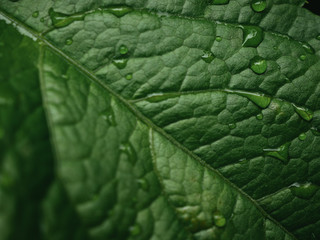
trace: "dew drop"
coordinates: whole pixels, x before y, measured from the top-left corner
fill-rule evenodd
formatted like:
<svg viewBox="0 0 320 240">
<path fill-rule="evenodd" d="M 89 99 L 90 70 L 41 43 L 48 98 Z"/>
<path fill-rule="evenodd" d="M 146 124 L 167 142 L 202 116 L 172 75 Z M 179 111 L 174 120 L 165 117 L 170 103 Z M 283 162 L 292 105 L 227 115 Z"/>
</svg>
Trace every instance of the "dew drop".
<svg viewBox="0 0 320 240">
<path fill-rule="evenodd" d="M 311 129 L 311 133 L 312 132 L 314 136 L 320 136 L 320 129 L 316 127 L 312 127 Z"/>
<path fill-rule="evenodd" d="M 302 55 L 298 58 L 300 58 L 300 60 L 305 61 L 307 57 L 306 55 Z"/>
<path fill-rule="evenodd" d="M 264 11 L 267 5 L 266 2 L 266 0 L 253 0 L 251 4 L 252 9 L 256 12 L 260 12 Z"/>
<path fill-rule="evenodd" d="M 126 59 L 115 59 L 111 62 L 119 69 L 124 69 L 126 67 L 128 60 Z"/>
<path fill-rule="evenodd" d="M 134 76 L 130 73 L 131 74 L 128 74 L 124 77 L 128 80 L 131 80 L 133 77 Z"/>
<path fill-rule="evenodd" d="M 256 119 L 261 120 L 263 119 L 263 114 L 261 113 L 257 115 L 256 114 Z"/>
<path fill-rule="evenodd" d="M 297 114 L 303 119 L 307 121 L 311 121 L 313 117 L 313 112 L 310 110 L 305 108 L 299 107 L 294 104 L 292 104 Z"/>
<path fill-rule="evenodd" d="M 201 57 L 203 61 L 205 61 L 207 63 L 211 63 L 214 59 L 215 57 L 213 53 L 208 51 L 205 51 Z"/>
<path fill-rule="evenodd" d="M 301 133 L 298 138 L 300 139 L 298 140 L 304 141 L 306 138 L 307 137 L 305 133 Z"/>
<path fill-rule="evenodd" d="M 138 179 L 137 181 L 140 187 L 141 188 L 145 191 L 147 191 L 149 189 L 149 185 L 146 179 L 142 178 L 143 179 Z"/>
<path fill-rule="evenodd" d="M 243 41 L 242 46 L 247 47 L 258 47 L 262 41 L 263 39 L 263 31 L 260 27 L 254 26 L 243 26 L 241 27 L 243 30 Z"/>
<path fill-rule="evenodd" d="M 303 184 L 295 183 L 290 186 L 291 193 L 297 197 L 305 199 L 309 199 L 319 190 L 319 186 L 313 184 L 308 182 Z"/>
<path fill-rule="evenodd" d="M 269 156 L 270 156 L 275 158 L 281 161 L 286 164 L 287 162 L 288 164 L 289 157 L 289 153 L 288 155 L 290 143 L 287 143 L 283 145 L 276 149 L 263 149 L 263 150 L 266 154 L 264 155 Z"/>
<path fill-rule="evenodd" d="M 126 6 L 122 7 L 116 7 L 107 9 L 107 11 L 111 13 L 117 17 L 122 17 L 131 12 L 132 10 L 133 9 Z"/>
<path fill-rule="evenodd" d="M 71 39 L 67 39 L 65 42 L 66 45 L 71 45 L 73 42 L 73 40 Z"/>
<path fill-rule="evenodd" d="M 302 47 L 304 48 L 306 52 L 310 54 L 314 54 L 315 52 L 313 48 L 308 44 L 306 43 L 302 43 Z"/>
<path fill-rule="evenodd" d="M 39 15 L 39 11 L 34 11 L 36 12 L 33 12 L 32 16 L 33 18 L 37 18 Z"/>
<path fill-rule="evenodd" d="M 259 107 L 264 109 L 268 107 L 271 102 L 271 98 L 264 95 L 262 95 L 254 93 L 238 91 L 230 91 L 237 94 L 241 96 L 243 96 L 247 98 Z"/>
<path fill-rule="evenodd" d="M 62 13 L 56 12 L 52 9 L 54 8 L 50 8 L 49 11 L 49 15 L 52 22 L 54 26 L 58 28 L 67 26 L 73 22 L 76 21 L 82 20 L 84 19 L 84 15 L 82 14 L 71 15 L 67 15 Z"/>
<path fill-rule="evenodd" d="M 114 113 L 112 109 L 111 109 L 107 111 L 102 114 L 103 119 L 107 121 L 109 125 L 114 126 L 118 125 L 116 123 L 116 122 Z"/>
<path fill-rule="evenodd" d="M 217 42 L 221 42 L 222 41 L 222 37 L 218 36 L 217 35 L 216 40 Z"/>
<path fill-rule="evenodd" d="M 258 56 L 254 57 L 250 62 L 250 66 L 251 70 L 257 74 L 262 74 L 266 72 L 267 68 L 267 61 L 264 59 Z"/>
<path fill-rule="evenodd" d="M 231 129 L 231 130 L 236 128 L 236 124 L 234 123 L 232 123 L 228 125 L 229 129 Z"/>
<path fill-rule="evenodd" d="M 123 46 L 120 46 L 119 51 L 121 55 L 124 55 L 128 53 L 128 49 L 125 45 L 121 45 Z"/>
<path fill-rule="evenodd" d="M 141 232 L 141 228 L 138 224 L 134 224 L 136 225 L 130 227 L 129 230 L 131 236 L 136 236 L 140 234 Z"/>
<path fill-rule="evenodd" d="M 213 217 L 214 224 L 218 227 L 224 227 L 226 224 L 226 220 L 224 216 L 219 212 L 215 211 L 217 212 L 214 212 Z"/>
</svg>

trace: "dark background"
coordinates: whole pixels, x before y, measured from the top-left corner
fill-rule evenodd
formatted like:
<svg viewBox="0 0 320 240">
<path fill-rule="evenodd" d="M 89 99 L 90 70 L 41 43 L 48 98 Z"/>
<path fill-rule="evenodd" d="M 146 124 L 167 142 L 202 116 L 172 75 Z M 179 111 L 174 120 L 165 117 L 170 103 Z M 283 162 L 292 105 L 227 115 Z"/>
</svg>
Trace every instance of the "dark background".
<svg viewBox="0 0 320 240">
<path fill-rule="evenodd" d="M 314 13 L 318 15 L 320 15 L 320 1 L 318 0 L 309 0 L 308 2 L 310 3 L 305 3 L 304 8 L 306 8 L 313 12 Z"/>
</svg>

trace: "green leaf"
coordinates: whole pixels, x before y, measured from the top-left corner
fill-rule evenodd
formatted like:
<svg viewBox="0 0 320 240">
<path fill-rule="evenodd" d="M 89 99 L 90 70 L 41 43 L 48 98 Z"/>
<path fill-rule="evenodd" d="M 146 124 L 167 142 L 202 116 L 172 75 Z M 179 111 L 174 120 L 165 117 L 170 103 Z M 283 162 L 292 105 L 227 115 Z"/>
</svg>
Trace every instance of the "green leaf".
<svg viewBox="0 0 320 240">
<path fill-rule="evenodd" d="M 27 0 L 14 1 L 0 0 L 0 59 L 0 114 L 0 157 L 0 239 L 102 239 L 165 239 L 204 239 L 234 240 L 243 239 L 312 240 L 320 238 L 320 158 L 320 90 L 319 85 L 320 59 L 320 17 L 302 8 L 302 0 L 251 1 L 247 0 L 214 1 L 172 0 L 103 1 Z"/>
</svg>

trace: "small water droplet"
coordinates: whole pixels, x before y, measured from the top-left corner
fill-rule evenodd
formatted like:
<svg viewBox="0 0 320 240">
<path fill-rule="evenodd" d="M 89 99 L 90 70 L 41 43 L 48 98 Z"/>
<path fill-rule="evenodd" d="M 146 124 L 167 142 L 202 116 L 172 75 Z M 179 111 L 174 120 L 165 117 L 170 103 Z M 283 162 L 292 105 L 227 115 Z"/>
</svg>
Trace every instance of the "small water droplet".
<svg viewBox="0 0 320 240">
<path fill-rule="evenodd" d="M 307 57 L 306 55 L 302 55 L 298 58 L 300 58 L 300 60 L 305 61 Z"/>
<path fill-rule="evenodd" d="M 303 184 L 295 183 L 290 186 L 290 189 L 293 195 L 294 195 L 297 197 L 305 199 L 309 199 L 319 190 L 319 186 L 313 184 L 308 182 Z"/>
<path fill-rule="evenodd" d="M 54 11 L 53 8 L 50 8 L 49 11 L 49 15 L 52 22 L 54 26 L 58 28 L 67 26 L 73 22 L 75 21 L 79 21 L 84 19 L 84 15 L 83 14 L 69 15 L 57 12 Z"/>
<path fill-rule="evenodd" d="M 221 42 L 222 41 L 222 37 L 218 36 L 217 35 L 216 40 L 217 42 Z"/>
<path fill-rule="evenodd" d="M 267 5 L 266 0 L 253 0 L 251 4 L 252 9 L 256 12 L 260 12 L 264 11 Z"/>
<path fill-rule="evenodd" d="M 112 109 L 111 109 L 107 111 L 102 114 L 103 119 L 107 121 L 109 125 L 114 126 L 118 125 L 116 123 L 116 122 L 114 113 Z"/>
<path fill-rule="evenodd" d="M 33 12 L 32 16 L 33 18 L 37 18 L 39 15 L 39 11 L 34 11 L 36 12 Z"/>
<path fill-rule="evenodd" d="M 224 227 L 226 224 L 226 220 L 225 218 L 220 212 L 216 211 L 215 213 L 214 211 L 213 218 L 214 224 L 218 227 Z"/>
<path fill-rule="evenodd" d="M 66 45 L 71 45 L 73 42 L 73 40 L 71 39 L 67 39 L 65 42 Z"/>
<path fill-rule="evenodd" d="M 132 10 L 133 9 L 126 6 L 122 6 L 124 7 L 115 7 L 107 9 L 107 11 L 111 13 L 117 17 L 122 17 L 131 12 Z"/>
<path fill-rule="evenodd" d="M 123 46 L 120 46 L 119 51 L 121 55 L 124 55 L 128 53 L 128 49 L 125 45 L 121 45 Z"/>
<path fill-rule="evenodd" d="M 228 124 L 229 129 L 231 129 L 231 130 L 236 128 L 236 124 L 234 123 L 230 123 L 232 124 Z"/>
<path fill-rule="evenodd" d="M 311 110 L 301 107 L 299 107 L 294 104 L 292 104 L 297 114 L 303 119 L 307 121 L 311 121 L 313 117 L 313 112 Z"/>
<path fill-rule="evenodd" d="M 263 119 L 263 114 L 262 113 L 258 113 L 260 114 L 256 115 L 256 119 L 261 120 Z"/>
<path fill-rule="evenodd" d="M 115 59 L 111 62 L 119 69 L 124 69 L 126 67 L 128 60 L 129 59 Z"/>
<path fill-rule="evenodd" d="M 40 20 L 40 22 L 44 22 L 45 20 L 45 18 L 43 16 Z"/>
<path fill-rule="evenodd" d="M 262 74 L 266 72 L 267 68 L 267 61 L 264 59 L 258 56 L 255 57 L 251 60 L 250 65 L 251 70 L 257 74 Z"/>
<path fill-rule="evenodd" d="M 310 54 L 314 54 L 315 52 L 313 48 L 308 44 L 306 43 L 302 43 L 302 47 L 304 48 L 306 52 Z"/>
<path fill-rule="evenodd" d="M 285 143 L 287 144 L 284 144 L 278 148 L 276 149 L 263 149 L 264 152 L 266 152 L 265 156 L 270 156 L 280 160 L 281 161 L 286 164 L 287 162 L 288 164 L 289 156 L 289 149 L 290 143 Z"/>
<path fill-rule="evenodd" d="M 134 76 L 130 73 L 131 74 L 128 74 L 124 77 L 128 80 L 131 80 L 133 77 Z"/>
<path fill-rule="evenodd" d="M 298 138 L 300 139 L 298 140 L 304 141 L 306 138 L 307 137 L 305 133 L 301 133 Z"/>
<path fill-rule="evenodd" d="M 315 38 L 318 40 L 320 40 L 320 35 L 319 35 Z"/>
<path fill-rule="evenodd" d="M 146 179 L 142 178 L 143 179 L 138 179 L 137 181 L 140 187 L 141 188 L 145 191 L 147 191 L 149 189 L 149 185 Z"/>
<path fill-rule="evenodd" d="M 207 63 L 211 63 L 214 59 L 215 57 L 213 53 L 208 51 L 205 51 L 201 57 L 203 61 L 205 61 Z"/>
<path fill-rule="evenodd" d="M 247 47 L 258 47 L 262 41 L 263 39 L 263 31 L 260 27 L 254 26 L 243 26 L 241 27 L 243 30 L 243 41 L 242 46 Z"/>
<path fill-rule="evenodd" d="M 141 232 L 141 228 L 138 224 L 134 224 L 136 225 L 130 227 L 129 230 L 131 236 L 136 236 L 140 234 Z"/>
</svg>

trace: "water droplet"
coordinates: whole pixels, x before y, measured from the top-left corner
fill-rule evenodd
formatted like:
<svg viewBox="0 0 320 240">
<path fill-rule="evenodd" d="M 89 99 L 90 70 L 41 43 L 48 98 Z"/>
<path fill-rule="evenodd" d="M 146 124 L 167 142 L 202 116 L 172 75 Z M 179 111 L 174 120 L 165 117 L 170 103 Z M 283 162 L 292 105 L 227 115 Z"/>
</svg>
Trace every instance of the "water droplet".
<svg viewBox="0 0 320 240">
<path fill-rule="evenodd" d="M 84 19 L 84 15 L 82 14 L 71 15 L 67 15 L 62 13 L 56 12 L 52 9 L 54 8 L 50 8 L 49 11 L 49 15 L 52 22 L 54 26 L 58 28 L 67 26 L 73 22 L 76 21 L 82 20 Z"/>
<path fill-rule="evenodd" d="M 73 40 L 71 39 L 67 39 L 65 42 L 66 45 L 71 45 L 73 42 Z"/>
<path fill-rule="evenodd" d="M 43 16 L 40 20 L 40 22 L 44 22 L 45 20 L 45 18 Z"/>
<path fill-rule="evenodd" d="M 234 123 L 232 123 L 228 125 L 229 129 L 231 129 L 231 130 L 236 128 L 236 124 Z"/>
<path fill-rule="evenodd" d="M 217 42 L 221 42 L 222 41 L 222 37 L 218 36 L 217 35 L 216 40 Z"/>
<path fill-rule="evenodd" d="M 301 58 L 299 59 L 303 61 L 306 60 L 307 56 L 306 55 L 302 55 L 298 58 Z"/>
<path fill-rule="evenodd" d="M 320 129 L 316 127 L 312 127 L 311 130 L 314 136 L 320 136 Z"/>
<path fill-rule="evenodd" d="M 107 11 L 111 13 L 117 17 L 122 17 L 127 14 L 131 12 L 132 10 L 133 9 L 126 6 L 123 7 L 116 7 L 107 9 Z"/>
<path fill-rule="evenodd" d="M 315 38 L 318 40 L 320 40 L 320 35 L 319 35 Z"/>
<path fill-rule="evenodd" d="M 298 140 L 304 141 L 306 138 L 307 137 L 305 133 L 301 133 L 298 138 L 300 139 Z"/>
<path fill-rule="evenodd" d="M 311 121 L 313 117 L 313 112 L 310 110 L 305 108 L 299 107 L 294 104 L 292 104 L 297 114 L 303 119 L 307 121 Z"/>
<path fill-rule="evenodd" d="M 39 15 L 39 11 L 34 11 L 36 12 L 33 12 L 32 16 L 33 18 L 37 18 Z"/>
<path fill-rule="evenodd" d="M 263 119 L 263 114 L 261 113 L 257 115 L 256 114 L 256 119 L 261 120 Z"/>
<path fill-rule="evenodd" d="M 289 156 L 288 151 L 289 153 L 289 149 L 290 143 L 287 143 L 283 145 L 276 149 L 263 149 L 264 152 L 266 152 L 266 156 L 270 156 L 280 160 L 281 161 L 286 164 L 287 163 L 288 163 Z"/>
<path fill-rule="evenodd" d="M 250 65 L 251 70 L 257 74 L 262 74 L 266 72 L 267 68 L 267 61 L 264 59 L 258 56 L 255 57 L 251 60 Z"/>
<path fill-rule="evenodd" d="M 241 96 L 243 96 L 247 98 L 257 105 L 258 106 L 263 109 L 268 107 L 271 101 L 271 98 L 264 95 L 257 94 L 253 93 L 245 92 L 237 91 L 239 92 L 234 92 Z"/>
<path fill-rule="evenodd" d="M 137 181 L 140 187 L 141 188 L 146 191 L 149 189 L 149 185 L 146 179 L 142 178 L 143 179 L 138 179 Z"/>
<path fill-rule="evenodd" d="M 140 234 L 141 232 L 141 227 L 137 224 L 135 224 L 135 225 L 129 228 L 130 235 L 132 236 L 136 236 Z"/>
<path fill-rule="evenodd" d="M 290 187 L 291 193 L 297 197 L 305 199 L 309 199 L 319 190 L 319 186 L 313 184 L 308 182 L 308 183 L 301 184 L 297 183 L 291 185 Z"/>
<path fill-rule="evenodd" d="M 310 54 L 314 54 L 315 52 L 313 48 L 308 44 L 306 43 L 302 43 L 302 47 L 304 48 L 306 52 Z"/>
<path fill-rule="evenodd" d="M 121 55 L 124 55 L 128 53 L 128 49 L 125 45 L 121 45 L 123 46 L 120 46 L 119 51 Z"/>
<path fill-rule="evenodd" d="M 129 59 L 115 59 L 111 62 L 119 69 L 124 69 L 126 67 L 128 60 Z"/>
<path fill-rule="evenodd" d="M 256 12 L 261 12 L 265 10 L 267 3 L 266 5 L 266 0 L 253 0 L 251 4 L 252 9 Z"/>
<path fill-rule="evenodd" d="M 213 219 L 214 223 L 217 227 L 224 227 L 226 224 L 226 220 L 224 216 L 219 212 L 215 212 L 213 215 Z"/>
<path fill-rule="evenodd" d="M 114 113 L 112 109 L 111 109 L 107 111 L 102 114 L 103 119 L 107 121 L 109 125 L 114 126 L 116 126 L 116 122 Z"/>
<path fill-rule="evenodd" d="M 262 42 L 263 38 L 263 31 L 260 27 L 254 26 L 242 26 L 243 32 L 243 41 L 242 46 L 247 47 L 258 47 L 261 42 Z"/>
<path fill-rule="evenodd" d="M 134 76 L 130 73 L 131 74 L 128 74 L 124 77 L 128 80 L 131 80 L 133 77 Z"/>
<path fill-rule="evenodd" d="M 211 63 L 214 59 L 215 57 L 213 53 L 208 51 L 205 51 L 201 57 L 203 61 L 205 61 L 207 63 Z"/>
<path fill-rule="evenodd" d="M 124 143 L 126 144 L 121 144 L 119 150 L 120 148 L 120 151 L 126 154 L 129 158 L 129 159 L 132 163 L 136 162 L 137 156 L 136 158 L 136 153 L 134 147 L 129 143 Z"/>
</svg>

